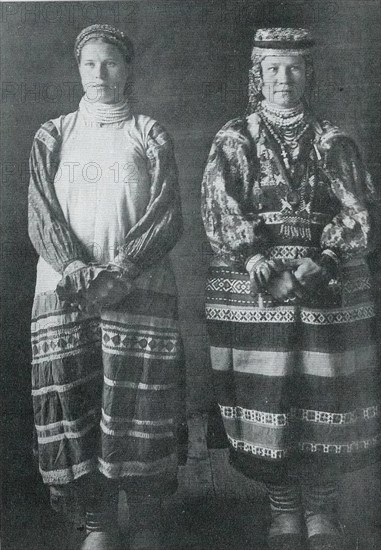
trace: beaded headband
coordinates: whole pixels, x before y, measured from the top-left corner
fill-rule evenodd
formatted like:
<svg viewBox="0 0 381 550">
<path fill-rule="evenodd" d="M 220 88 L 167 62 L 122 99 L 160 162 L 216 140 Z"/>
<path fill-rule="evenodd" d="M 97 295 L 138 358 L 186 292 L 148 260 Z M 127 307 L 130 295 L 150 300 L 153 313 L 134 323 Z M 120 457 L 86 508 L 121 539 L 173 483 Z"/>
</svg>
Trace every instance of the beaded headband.
<svg viewBox="0 0 381 550">
<path fill-rule="evenodd" d="M 124 32 L 108 24 L 95 24 L 85 28 L 80 32 L 75 41 L 74 51 L 76 59 L 79 62 L 81 51 L 84 46 L 89 40 L 96 39 L 104 39 L 108 42 L 116 46 L 121 52 L 125 58 L 126 62 L 129 63 L 133 60 L 134 54 L 133 44 Z"/>
<path fill-rule="evenodd" d="M 258 29 L 255 34 L 252 55 L 253 61 L 255 56 L 260 55 L 264 57 L 268 55 L 286 56 L 293 55 L 302 55 L 310 51 L 311 47 L 315 44 L 310 32 L 306 29 L 298 28 L 287 28 L 278 27 L 274 28 L 266 28 Z"/>
</svg>

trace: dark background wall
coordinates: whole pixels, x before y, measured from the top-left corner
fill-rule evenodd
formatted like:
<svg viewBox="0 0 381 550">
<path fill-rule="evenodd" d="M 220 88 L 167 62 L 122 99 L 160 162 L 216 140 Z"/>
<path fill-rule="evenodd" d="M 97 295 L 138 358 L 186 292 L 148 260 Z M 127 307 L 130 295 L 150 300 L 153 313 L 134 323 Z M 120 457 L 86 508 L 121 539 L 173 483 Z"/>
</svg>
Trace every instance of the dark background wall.
<svg viewBox="0 0 381 550">
<path fill-rule="evenodd" d="M 247 76 L 254 28 L 261 26 L 308 26 L 314 31 L 318 44 L 315 55 L 318 87 L 315 96 L 317 113 L 335 122 L 357 138 L 370 170 L 378 183 L 380 174 L 379 142 L 380 132 L 379 92 L 380 88 L 380 0 L 188 0 L 144 0 L 127 2 L 79 2 L 1 3 L 1 110 L 2 258 L 3 344 L 2 387 L 4 391 L 2 420 L 8 436 L 3 449 L 13 472 L 21 475 L 31 471 L 31 420 L 29 360 L 29 319 L 34 287 L 36 257 L 27 237 L 27 162 L 33 136 L 42 122 L 77 108 L 81 93 L 72 47 L 76 36 L 83 27 L 96 22 L 105 22 L 118 26 L 130 35 L 136 48 L 134 103 L 136 111 L 152 116 L 166 126 L 175 139 L 185 221 L 185 234 L 173 253 L 180 294 L 180 314 L 186 348 L 188 383 L 188 414 L 208 410 L 211 397 L 207 343 L 203 315 L 203 290 L 210 251 L 204 236 L 199 210 L 199 192 L 204 164 L 214 134 L 226 121 L 243 113 L 246 103 Z"/>
</svg>

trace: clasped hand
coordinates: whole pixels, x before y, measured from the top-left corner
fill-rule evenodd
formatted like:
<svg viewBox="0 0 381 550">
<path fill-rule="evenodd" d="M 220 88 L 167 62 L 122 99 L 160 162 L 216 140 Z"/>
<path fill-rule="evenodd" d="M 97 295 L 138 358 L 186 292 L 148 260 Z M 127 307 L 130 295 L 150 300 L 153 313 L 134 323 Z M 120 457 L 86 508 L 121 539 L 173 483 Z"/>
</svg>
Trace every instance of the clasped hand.
<svg viewBox="0 0 381 550">
<path fill-rule="evenodd" d="M 293 269 L 286 269 L 279 272 L 261 268 L 261 272 L 259 278 L 264 288 L 277 300 L 281 301 L 298 298 L 302 298 L 310 291 L 314 290 L 317 286 L 323 282 L 325 274 L 321 266 L 310 258 L 304 258 L 294 262 Z"/>
<path fill-rule="evenodd" d="M 85 309 L 89 313 L 98 313 L 103 308 L 110 307 L 120 302 L 132 290 L 132 283 L 125 279 L 121 279 L 114 273 L 109 272 L 99 273 L 97 278 L 93 281 L 84 296 L 84 302 L 80 309 Z"/>
</svg>

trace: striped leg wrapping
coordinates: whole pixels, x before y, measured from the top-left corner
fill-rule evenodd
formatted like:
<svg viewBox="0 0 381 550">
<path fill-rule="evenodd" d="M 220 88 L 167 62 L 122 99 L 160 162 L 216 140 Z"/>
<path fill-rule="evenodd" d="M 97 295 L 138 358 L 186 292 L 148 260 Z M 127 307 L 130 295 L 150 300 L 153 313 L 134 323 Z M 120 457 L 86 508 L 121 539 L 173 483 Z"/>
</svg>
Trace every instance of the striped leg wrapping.
<svg viewBox="0 0 381 550">
<path fill-rule="evenodd" d="M 335 481 L 317 485 L 303 485 L 303 501 L 306 517 L 307 518 L 314 514 L 321 513 L 321 514 L 334 515 L 336 512 L 337 506 L 338 490 L 337 483 Z"/>
<path fill-rule="evenodd" d="M 297 513 L 301 511 L 301 500 L 300 489 L 297 484 L 268 484 L 266 485 L 269 497 L 272 515 L 276 515 L 282 513 Z"/>
</svg>

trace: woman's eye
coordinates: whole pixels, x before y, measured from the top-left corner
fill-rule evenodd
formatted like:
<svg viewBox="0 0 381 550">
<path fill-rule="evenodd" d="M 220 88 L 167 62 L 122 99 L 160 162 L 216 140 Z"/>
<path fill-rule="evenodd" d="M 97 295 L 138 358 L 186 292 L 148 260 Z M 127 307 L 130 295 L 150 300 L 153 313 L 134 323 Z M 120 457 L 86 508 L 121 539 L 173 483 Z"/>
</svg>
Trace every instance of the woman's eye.
<svg viewBox="0 0 381 550">
<path fill-rule="evenodd" d="M 274 73 L 276 72 L 276 68 L 274 67 L 270 67 L 269 69 L 268 67 L 268 72 Z"/>
<path fill-rule="evenodd" d="M 112 66 L 112 67 L 116 65 L 116 63 L 115 62 L 111 62 L 111 61 L 107 63 L 109 65 L 107 66 Z"/>
<path fill-rule="evenodd" d="M 94 65 L 94 63 L 92 62 L 87 62 L 86 61 L 85 66 L 89 67 L 93 67 Z"/>
</svg>

